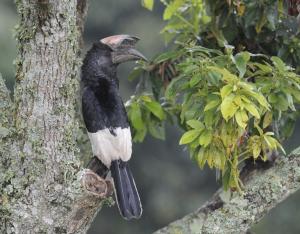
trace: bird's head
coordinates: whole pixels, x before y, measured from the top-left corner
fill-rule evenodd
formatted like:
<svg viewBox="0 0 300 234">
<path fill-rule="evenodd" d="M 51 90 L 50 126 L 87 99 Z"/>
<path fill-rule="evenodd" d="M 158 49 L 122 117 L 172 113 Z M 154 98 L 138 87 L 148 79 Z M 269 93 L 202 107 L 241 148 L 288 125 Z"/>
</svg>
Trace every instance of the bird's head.
<svg viewBox="0 0 300 234">
<path fill-rule="evenodd" d="M 107 45 L 111 50 L 111 54 L 112 62 L 117 65 L 124 62 L 138 60 L 147 60 L 143 54 L 142 54 L 134 48 L 135 45 L 139 39 L 138 37 L 127 35 L 115 35 L 113 36 L 107 37 L 100 40 L 101 43 Z"/>
</svg>

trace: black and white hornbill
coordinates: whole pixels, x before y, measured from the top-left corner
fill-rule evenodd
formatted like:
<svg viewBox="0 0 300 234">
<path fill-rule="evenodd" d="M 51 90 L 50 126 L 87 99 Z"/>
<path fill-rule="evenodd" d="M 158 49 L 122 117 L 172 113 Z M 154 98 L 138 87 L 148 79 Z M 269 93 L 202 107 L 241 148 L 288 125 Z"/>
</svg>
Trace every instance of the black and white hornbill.
<svg viewBox="0 0 300 234">
<path fill-rule="evenodd" d="M 114 183 L 116 199 L 121 215 L 126 219 L 139 218 L 142 213 L 142 208 L 138 192 L 131 172 L 128 163 L 132 153 L 132 139 L 127 114 L 121 97 L 119 93 L 119 84 L 117 76 L 117 68 L 119 64 L 127 61 L 138 60 L 142 59 L 146 60 L 144 56 L 133 47 L 139 39 L 135 37 L 127 35 L 115 35 L 103 39 L 93 44 L 92 48 L 88 51 L 82 66 L 82 111 L 84 120 L 88 133 L 94 156 L 94 160 L 98 160 L 99 165 L 96 171 L 100 177 L 105 178 L 110 169 Z"/>
</svg>

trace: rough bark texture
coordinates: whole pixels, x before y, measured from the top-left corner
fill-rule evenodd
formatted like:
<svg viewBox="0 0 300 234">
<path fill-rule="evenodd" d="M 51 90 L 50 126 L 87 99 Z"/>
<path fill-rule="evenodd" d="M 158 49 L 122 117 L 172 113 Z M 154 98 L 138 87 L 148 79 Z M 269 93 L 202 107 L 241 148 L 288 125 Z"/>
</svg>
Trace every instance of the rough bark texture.
<svg viewBox="0 0 300 234">
<path fill-rule="evenodd" d="M 246 179 L 244 182 L 245 187 L 242 196 L 236 192 L 231 193 L 226 193 L 220 190 L 202 207 L 194 213 L 190 214 L 179 220 L 174 222 L 162 229 L 154 233 L 158 234 L 177 233 L 183 234 L 210 233 L 246 233 L 254 224 L 258 222 L 273 208 L 293 193 L 300 189 L 300 148 L 296 148 L 288 157 L 283 156 L 271 167 L 267 169 L 263 168 L 248 171 Z"/>
<path fill-rule="evenodd" d="M 79 171 L 82 167 L 76 142 L 78 127 L 75 115 L 77 96 L 79 92 L 79 69 L 80 61 L 79 57 L 81 36 L 86 8 L 86 0 L 17 0 L 16 4 L 20 18 L 20 23 L 17 28 L 18 54 L 16 61 L 17 70 L 14 103 L 10 102 L 9 96 L 2 79 L 0 80 L 1 114 L 1 122 L 0 137 L 1 141 L 0 188 L 1 195 L 0 200 L 0 233 L 85 233 L 94 216 L 105 200 L 87 193 L 81 184 L 81 178 L 85 171 Z"/>
<path fill-rule="evenodd" d="M 0 126 L 3 128 L 0 134 L 2 136 L 6 134 L 7 134 L 7 130 L 4 130 L 4 128 L 6 129 L 10 126 L 11 116 L 12 118 L 11 109 L 12 105 L 11 101 L 10 94 L 6 86 L 1 74 L 0 75 L 0 101 L 1 99 L 0 106 Z"/>
</svg>

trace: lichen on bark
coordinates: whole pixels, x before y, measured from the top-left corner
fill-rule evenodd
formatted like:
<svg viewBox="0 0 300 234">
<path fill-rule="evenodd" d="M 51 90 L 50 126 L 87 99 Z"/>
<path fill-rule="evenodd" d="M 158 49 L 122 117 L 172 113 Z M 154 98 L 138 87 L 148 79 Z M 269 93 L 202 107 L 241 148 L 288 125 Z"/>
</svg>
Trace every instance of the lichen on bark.
<svg viewBox="0 0 300 234">
<path fill-rule="evenodd" d="M 5 84 L 5 82 L 0 72 L 0 127 L 7 128 L 11 127 L 10 126 L 11 119 L 12 115 L 11 114 L 12 104 L 10 96 L 10 93 Z"/>
<path fill-rule="evenodd" d="M 156 232 L 156 234 L 177 233 L 185 234 L 208 233 L 246 233 L 254 224 L 258 222 L 273 208 L 293 193 L 300 189 L 300 147 L 292 152 L 289 156 L 281 156 L 270 168 L 261 168 L 253 169 L 248 171 L 244 181 L 244 186 L 243 195 L 236 192 L 226 192 L 220 190 L 205 204 L 198 210 L 193 213 L 188 215 L 181 219 L 176 221 Z"/>
<path fill-rule="evenodd" d="M 1 112 L 1 124 L 7 124 L 11 118 L 12 126 L 9 127 L 11 131 L 1 143 L 1 175 L 0 182 L 1 188 L 0 233 L 84 233 L 87 229 L 95 214 L 105 200 L 94 197 L 84 191 L 80 181 L 83 167 L 79 157 L 79 152 L 76 142 L 76 134 L 78 130 L 78 122 L 76 116 L 76 104 L 79 88 L 80 42 L 86 8 L 86 0 L 66 0 L 62 1 L 48 0 L 17 0 L 16 3 L 20 19 L 17 29 L 16 37 L 18 44 L 18 54 L 16 60 L 16 81 L 13 106 L 10 101 L 2 102 L 0 108 L 6 108 L 7 112 Z M 80 217 L 85 221 L 77 220 L 76 228 L 74 229 L 73 213 L 76 212 L 76 208 L 81 209 L 79 200 L 85 205 L 86 211 Z M 1 78 L 0 83 L 0 96 L 7 94 L 2 89 L 3 83 Z"/>
</svg>

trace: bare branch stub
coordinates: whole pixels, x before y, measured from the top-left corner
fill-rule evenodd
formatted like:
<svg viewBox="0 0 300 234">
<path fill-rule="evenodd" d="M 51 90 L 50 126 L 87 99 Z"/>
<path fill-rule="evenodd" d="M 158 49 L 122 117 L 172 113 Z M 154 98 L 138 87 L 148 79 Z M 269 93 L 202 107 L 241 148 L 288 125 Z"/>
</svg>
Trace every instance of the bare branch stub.
<svg viewBox="0 0 300 234">
<path fill-rule="evenodd" d="M 111 181 L 110 180 L 106 180 L 102 178 L 94 172 L 88 169 L 86 169 L 82 177 L 81 181 L 84 188 L 88 193 L 92 194 L 101 198 L 105 198 L 111 195 L 113 190 L 113 185 Z"/>
<path fill-rule="evenodd" d="M 97 212 L 107 200 L 107 198 L 111 196 L 113 192 L 113 184 L 110 180 L 106 180 L 102 178 L 90 169 L 85 169 L 81 177 L 81 183 L 85 191 L 74 203 L 71 214 L 69 217 L 68 222 L 67 229 L 67 233 L 71 234 L 72 233 L 77 233 L 80 231 L 86 231 L 95 216 Z"/>
</svg>

